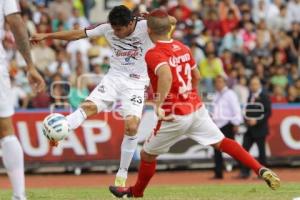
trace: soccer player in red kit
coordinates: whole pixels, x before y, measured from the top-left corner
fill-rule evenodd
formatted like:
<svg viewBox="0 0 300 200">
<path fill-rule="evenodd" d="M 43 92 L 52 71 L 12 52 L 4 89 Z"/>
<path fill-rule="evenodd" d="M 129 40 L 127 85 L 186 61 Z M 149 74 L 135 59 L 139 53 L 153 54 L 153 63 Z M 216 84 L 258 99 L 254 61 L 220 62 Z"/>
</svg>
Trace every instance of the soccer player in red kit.
<svg viewBox="0 0 300 200">
<path fill-rule="evenodd" d="M 256 174 L 262 177 L 271 189 L 277 189 L 280 185 L 280 180 L 276 174 L 263 166 L 257 161 L 235 141 L 225 137 L 211 119 L 205 107 L 197 93 L 196 87 L 199 79 L 199 73 L 196 67 L 196 64 L 189 49 L 184 45 L 178 41 L 170 40 L 167 33 L 170 29 L 170 23 L 166 12 L 159 10 L 155 10 L 149 14 L 147 23 L 151 40 L 155 43 L 155 47 L 149 49 L 145 56 L 147 64 L 149 77 L 156 96 L 154 100 L 156 113 L 158 117 L 158 123 L 149 139 L 145 143 L 141 152 L 141 161 L 137 180 L 135 185 L 131 187 L 122 187 L 110 186 L 109 189 L 113 195 L 120 198 L 125 197 L 142 197 L 145 189 L 155 172 L 156 164 L 156 157 L 161 154 L 168 152 L 169 148 L 178 141 L 178 138 L 184 135 L 193 139 L 203 145 L 210 145 L 219 150 L 228 154 L 248 167 L 254 170 Z"/>
</svg>

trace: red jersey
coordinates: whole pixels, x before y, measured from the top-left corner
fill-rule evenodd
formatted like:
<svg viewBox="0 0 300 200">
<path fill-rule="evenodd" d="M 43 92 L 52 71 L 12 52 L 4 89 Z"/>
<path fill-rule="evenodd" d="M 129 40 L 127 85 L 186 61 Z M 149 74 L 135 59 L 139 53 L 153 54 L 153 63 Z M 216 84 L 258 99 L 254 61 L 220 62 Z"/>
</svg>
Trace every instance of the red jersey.
<svg viewBox="0 0 300 200">
<path fill-rule="evenodd" d="M 162 107 L 165 110 L 166 114 L 186 115 L 191 113 L 198 109 L 203 104 L 196 90 L 192 88 L 192 76 L 191 72 L 196 66 L 196 64 L 188 47 L 187 47 L 178 41 L 172 40 L 170 41 L 159 41 L 156 43 L 154 48 L 152 48 L 146 53 L 145 58 L 147 65 L 148 73 L 154 93 L 158 92 L 157 91 L 157 85 L 158 77 L 156 73 L 159 67 L 165 64 L 169 64 L 172 74 L 172 85 L 169 93 Z"/>
</svg>

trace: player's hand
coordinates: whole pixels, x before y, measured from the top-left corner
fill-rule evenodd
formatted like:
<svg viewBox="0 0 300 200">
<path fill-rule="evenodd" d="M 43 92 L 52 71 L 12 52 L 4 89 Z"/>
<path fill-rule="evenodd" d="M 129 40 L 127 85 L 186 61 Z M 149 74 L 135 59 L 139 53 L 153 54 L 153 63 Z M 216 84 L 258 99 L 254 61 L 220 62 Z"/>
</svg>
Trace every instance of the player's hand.
<svg viewBox="0 0 300 200">
<path fill-rule="evenodd" d="M 158 118 L 158 120 L 165 121 L 172 121 L 174 120 L 174 116 L 170 115 L 166 116 L 165 113 L 165 111 L 160 107 L 156 107 L 156 114 Z"/>
<path fill-rule="evenodd" d="M 40 92 L 42 92 L 45 88 L 45 83 L 42 77 L 39 73 L 34 67 L 30 67 L 28 71 L 27 72 L 27 77 L 30 85 L 33 91 Z"/>
<path fill-rule="evenodd" d="M 41 33 L 37 34 L 33 34 L 30 39 L 30 43 L 33 45 L 35 45 L 39 43 L 41 41 L 46 39 L 46 35 L 48 34 L 45 33 Z"/>
</svg>

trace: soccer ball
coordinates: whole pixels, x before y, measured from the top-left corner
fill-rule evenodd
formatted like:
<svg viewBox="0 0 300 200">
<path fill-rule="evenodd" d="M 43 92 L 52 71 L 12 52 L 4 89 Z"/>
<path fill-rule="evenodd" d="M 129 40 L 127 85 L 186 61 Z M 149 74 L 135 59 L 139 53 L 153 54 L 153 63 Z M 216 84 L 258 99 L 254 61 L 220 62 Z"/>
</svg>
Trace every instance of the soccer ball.
<svg viewBox="0 0 300 200">
<path fill-rule="evenodd" d="M 70 129 L 69 125 L 65 116 L 61 114 L 57 113 L 52 113 L 45 118 L 43 122 L 43 127 L 42 129 L 43 133 L 49 140 L 54 141 L 59 141 L 64 139 L 69 135 Z"/>
</svg>

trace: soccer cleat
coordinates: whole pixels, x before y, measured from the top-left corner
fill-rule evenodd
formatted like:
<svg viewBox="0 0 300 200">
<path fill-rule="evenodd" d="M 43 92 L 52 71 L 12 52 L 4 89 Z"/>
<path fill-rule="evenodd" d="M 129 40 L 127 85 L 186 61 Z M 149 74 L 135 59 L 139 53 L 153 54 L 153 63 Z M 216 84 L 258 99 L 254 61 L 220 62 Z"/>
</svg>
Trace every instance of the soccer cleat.
<svg viewBox="0 0 300 200">
<path fill-rule="evenodd" d="M 279 188 L 280 186 L 280 180 L 278 176 L 271 170 L 267 168 L 261 168 L 259 171 L 259 175 L 263 178 L 269 187 L 273 190 L 275 190 Z"/>
<path fill-rule="evenodd" d="M 114 185 L 118 187 L 125 187 L 126 185 L 126 178 L 120 176 L 116 176 Z"/>
<path fill-rule="evenodd" d="M 133 197 L 133 195 L 129 187 L 124 187 L 110 186 L 109 189 L 110 191 L 115 197 L 120 198 L 129 198 Z"/>
</svg>

